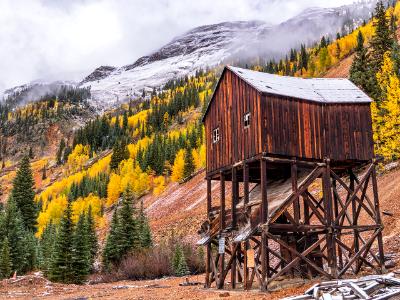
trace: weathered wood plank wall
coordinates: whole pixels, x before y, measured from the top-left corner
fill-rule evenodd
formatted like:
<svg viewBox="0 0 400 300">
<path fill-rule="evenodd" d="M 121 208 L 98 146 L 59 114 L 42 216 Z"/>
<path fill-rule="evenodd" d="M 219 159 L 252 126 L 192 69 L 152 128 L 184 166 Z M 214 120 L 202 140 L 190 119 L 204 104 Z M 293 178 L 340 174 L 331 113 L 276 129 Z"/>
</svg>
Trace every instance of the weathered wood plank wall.
<svg viewBox="0 0 400 300">
<path fill-rule="evenodd" d="M 207 172 L 211 172 L 252 157 L 263 152 L 274 155 L 280 155 L 305 159 L 320 160 L 327 157 L 335 161 L 360 160 L 370 160 L 373 156 L 373 146 L 370 109 L 370 105 L 357 103 L 351 104 L 326 104 L 274 95 L 266 95 L 259 92 L 254 88 L 228 69 L 224 70 L 205 119 L 207 155 Z M 213 144 L 212 139 L 212 132 L 217 126 L 220 131 L 220 142 Z M 247 111 L 251 113 L 250 128 L 244 128 L 244 115 Z"/>
</svg>

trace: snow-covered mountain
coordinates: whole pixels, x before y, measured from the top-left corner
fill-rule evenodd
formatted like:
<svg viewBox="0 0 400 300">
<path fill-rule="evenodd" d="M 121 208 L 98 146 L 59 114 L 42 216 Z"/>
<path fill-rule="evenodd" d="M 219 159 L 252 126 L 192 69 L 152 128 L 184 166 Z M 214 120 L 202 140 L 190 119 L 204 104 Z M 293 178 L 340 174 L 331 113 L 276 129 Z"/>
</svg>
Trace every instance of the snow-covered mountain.
<svg viewBox="0 0 400 300">
<path fill-rule="evenodd" d="M 208 25 L 195 28 L 175 39 L 150 55 L 139 58 L 136 62 L 119 68 L 108 66 L 99 67 L 82 81 L 81 86 L 91 86 L 93 104 L 102 109 L 108 108 L 132 98 L 141 95 L 143 88 L 148 90 L 162 85 L 170 79 L 194 73 L 197 69 L 232 61 L 236 58 L 246 59 L 259 55 L 266 57 L 279 57 L 286 53 L 290 47 L 295 47 L 304 42 L 312 43 L 320 39 L 321 35 L 328 35 L 335 36 L 337 32 L 348 31 L 360 25 L 364 19 L 368 19 L 377 1 L 360 1 L 355 4 L 333 8 L 309 8 L 297 16 L 277 25 L 272 26 L 266 23 L 259 21 L 226 22 L 218 24 Z"/>
<path fill-rule="evenodd" d="M 101 66 L 83 79 L 78 85 L 82 87 L 91 86 L 92 105 L 99 111 L 114 107 L 118 104 L 141 95 L 144 88 L 149 91 L 164 84 L 171 79 L 192 74 L 200 68 L 211 67 L 225 63 L 233 63 L 238 60 L 243 61 L 259 56 L 266 58 L 279 58 L 286 54 L 291 47 L 299 47 L 300 43 L 312 44 L 319 40 L 324 34 L 335 38 L 337 32 L 347 32 L 358 26 L 371 15 L 377 0 L 363 0 L 350 5 L 333 8 L 308 8 L 297 16 L 277 25 L 273 25 L 260 21 L 245 21 L 227 22 L 197 27 L 174 39 L 169 43 L 149 55 L 141 57 L 133 63 L 121 67 L 109 66 Z M 37 82 L 8 90 L 11 94 L 15 89 L 34 90 L 31 94 L 42 94 L 38 89 L 41 85 Z M 44 89 L 48 89 L 48 82 L 42 85 Z"/>
</svg>

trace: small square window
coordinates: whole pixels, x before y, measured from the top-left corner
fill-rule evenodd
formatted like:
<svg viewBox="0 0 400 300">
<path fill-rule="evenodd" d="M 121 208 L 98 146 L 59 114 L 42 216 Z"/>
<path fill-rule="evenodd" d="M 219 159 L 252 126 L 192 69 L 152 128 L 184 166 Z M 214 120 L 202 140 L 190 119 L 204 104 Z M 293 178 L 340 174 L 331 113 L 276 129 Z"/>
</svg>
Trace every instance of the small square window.
<svg viewBox="0 0 400 300">
<path fill-rule="evenodd" d="M 251 115 L 249 111 L 248 113 L 244 114 L 244 128 L 249 128 L 250 126 Z"/>
<path fill-rule="evenodd" d="M 219 127 L 218 127 L 214 129 L 213 132 L 212 137 L 213 143 L 218 143 L 220 139 Z"/>
</svg>

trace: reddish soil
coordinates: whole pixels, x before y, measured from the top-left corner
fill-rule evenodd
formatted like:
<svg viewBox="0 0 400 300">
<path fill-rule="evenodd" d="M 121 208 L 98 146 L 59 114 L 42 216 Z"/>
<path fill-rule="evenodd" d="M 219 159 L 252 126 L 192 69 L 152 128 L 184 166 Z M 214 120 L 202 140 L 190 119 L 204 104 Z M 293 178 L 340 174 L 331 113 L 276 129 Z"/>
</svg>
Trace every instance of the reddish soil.
<svg viewBox="0 0 400 300">
<path fill-rule="evenodd" d="M 327 72 L 324 77 L 329 78 L 348 78 L 351 65 L 353 61 L 354 55 L 351 55 L 343 59 L 337 64 L 336 65 L 331 67 Z"/>
<path fill-rule="evenodd" d="M 247 292 L 224 290 L 208 290 L 204 289 L 202 284 L 191 286 L 180 286 L 185 280 L 181 278 L 172 277 L 163 279 L 143 281 L 119 281 L 121 282 L 78 286 L 52 283 L 41 277 L 31 275 L 23 278 L 18 278 L 14 284 L 12 279 L 0 282 L 0 299 L 108 299 L 155 299 L 196 299 L 200 300 L 223 299 L 238 300 L 244 297 L 249 300 L 261 299 L 270 300 L 279 299 L 287 295 L 302 293 L 313 284 L 310 282 L 298 288 L 292 288 L 270 293 L 262 293 L 256 290 Z M 189 277 L 190 282 L 197 282 L 202 283 L 204 279 L 202 275 Z"/>
</svg>

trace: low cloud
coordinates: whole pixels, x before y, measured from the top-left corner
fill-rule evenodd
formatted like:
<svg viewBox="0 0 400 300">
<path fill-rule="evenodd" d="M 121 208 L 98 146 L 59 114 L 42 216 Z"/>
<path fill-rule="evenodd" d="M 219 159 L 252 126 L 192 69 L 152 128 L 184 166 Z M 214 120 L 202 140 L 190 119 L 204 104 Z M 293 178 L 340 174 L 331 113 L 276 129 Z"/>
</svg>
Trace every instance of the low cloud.
<svg viewBox="0 0 400 300">
<path fill-rule="evenodd" d="M 260 20 L 274 24 L 279 23 L 299 13 L 307 7 L 316 6 L 329 7 L 352 3 L 352 0 L 285 0 L 205 0 L 201 1 L 179 0 L 84 0 L 72 1 L 32 0 L 28 1 L 4 0 L 0 2 L 0 92 L 7 88 L 37 79 L 66 79 L 79 80 L 86 74 L 101 65 L 121 65 L 128 64 L 169 42 L 172 38 L 196 26 L 226 21 L 243 20 Z"/>
</svg>

